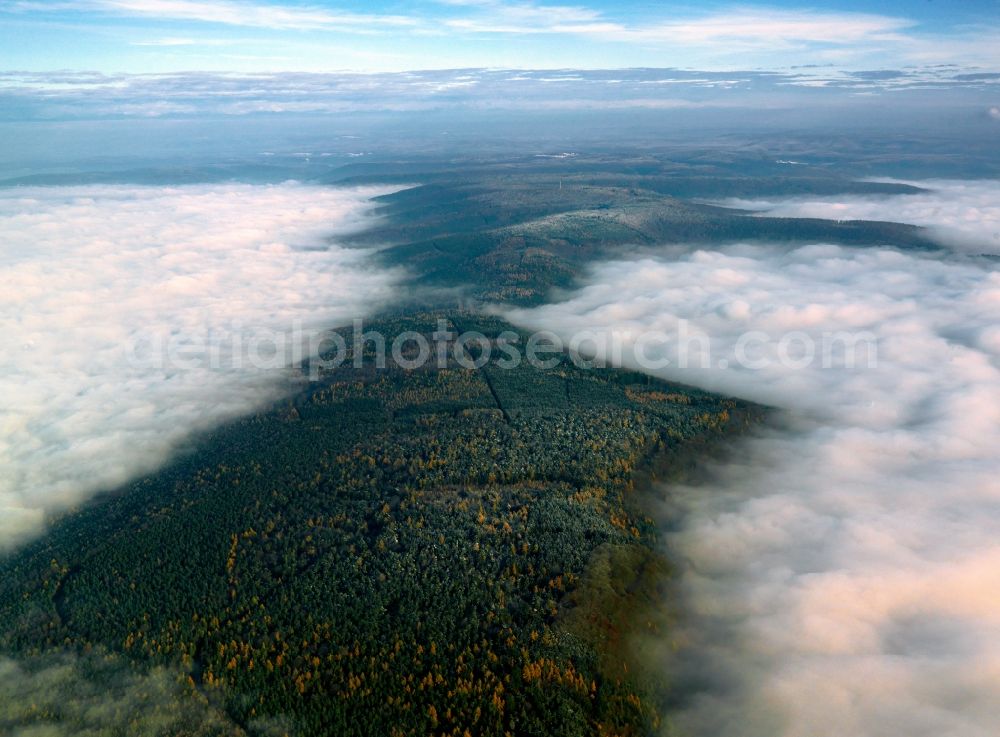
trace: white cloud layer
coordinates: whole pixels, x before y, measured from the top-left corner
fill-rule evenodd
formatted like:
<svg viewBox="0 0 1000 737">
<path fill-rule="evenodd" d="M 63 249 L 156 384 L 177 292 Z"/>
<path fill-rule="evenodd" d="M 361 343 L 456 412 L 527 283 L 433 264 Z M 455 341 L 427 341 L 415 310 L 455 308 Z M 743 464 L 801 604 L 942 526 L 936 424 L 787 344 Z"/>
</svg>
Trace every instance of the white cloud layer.
<svg viewBox="0 0 1000 737">
<path fill-rule="evenodd" d="M 1000 73 L 969 74 L 957 67 L 928 66 L 898 71 L 843 72 L 827 66 L 778 72 L 756 71 L 720 72 L 686 69 L 549 70 L 463 69 L 367 74 L 348 72 L 109 74 L 64 71 L 48 72 L 0 71 L 0 121 L 81 119 L 89 121 L 122 118 L 214 115 L 237 116 L 259 113 L 345 113 L 369 111 L 496 110 L 728 108 L 752 111 L 781 110 L 802 114 L 812 110 L 828 124 L 830 109 L 837 108 L 854 123 L 880 111 L 890 93 L 893 110 L 924 120 L 928 110 L 949 110 L 948 129 L 954 134 L 956 119 L 975 127 L 989 123 L 984 115 L 983 90 L 998 84 Z M 243 43 L 238 39 L 148 34 L 130 43 L 149 48 L 219 47 Z M 740 114 L 726 117 L 744 121 Z"/>
<path fill-rule="evenodd" d="M 961 256 L 935 258 L 881 248 L 855 249 L 816 245 L 791 249 L 758 245 L 686 252 L 676 258 L 610 262 L 595 268 L 589 284 L 556 304 L 508 313 L 521 326 L 552 329 L 566 337 L 580 330 L 659 330 L 674 335 L 678 320 L 690 320 L 690 333 L 712 336 L 712 369 L 664 369 L 655 373 L 784 408 L 789 430 L 756 437 L 712 470 L 708 482 L 668 491 L 686 511 L 686 527 L 670 541 L 688 565 L 681 584 L 692 612 L 686 646 L 667 666 L 695 692 L 675 725 L 698 737 L 989 737 L 1000 723 L 1000 404 L 1000 270 Z M 840 359 L 793 369 L 778 360 L 778 340 L 794 330 L 820 343 L 823 333 L 869 331 L 877 337 L 877 367 L 848 369 Z M 773 358 L 763 370 L 717 364 L 740 336 L 750 330 L 769 332 L 772 342 L 756 344 L 755 358 Z"/>
<path fill-rule="evenodd" d="M 812 217 L 843 220 L 860 219 L 902 222 L 928 227 L 941 242 L 952 247 L 973 253 L 1000 254 L 1000 180 L 926 180 L 922 181 L 880 180 L 911 184 L 931 190 L 925 193 L 879 197 L 857 196 L 839 196 L 835 199 L 805 197 L 778 201 L 735 199 L 723 201 L 723 205 L 765 211 L 768 215 L 794 217 Z"/>
<path fill-rule="evenodd" d="M 368 251 L 338 247 L 329 237 L 358 228 L 371 216 L 370 197 L 386 189 L 337 189 L 288 183 L 270 186 L 234 185 L 166 187 L 101 186 L 0 189 L 0 405 L 0 551 L 41 530 L 46 512 L 65 509 L 101 489 L 112 487 L 157 466 L 190 434 L 262 405 L 286 390 L 291 374 L 281 366 L 293 360 L 290 343 L 283 357 L 275 359 L 271 331 L 291 332 L 299 322 L 304 336 L 366 314 L 389 299 L 397 275 L 371 266 Z M 203 346 L 218 346 L 218 361 Z M 233 351 L 241 340 L 246 350 Z"/>
</svg>

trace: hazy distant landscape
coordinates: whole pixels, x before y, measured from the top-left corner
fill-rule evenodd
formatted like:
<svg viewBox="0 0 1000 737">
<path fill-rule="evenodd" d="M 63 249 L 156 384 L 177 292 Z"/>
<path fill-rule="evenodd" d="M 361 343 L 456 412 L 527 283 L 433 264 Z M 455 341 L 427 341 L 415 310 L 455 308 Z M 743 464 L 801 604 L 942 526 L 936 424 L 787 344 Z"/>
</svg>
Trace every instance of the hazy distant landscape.
<svg viewBox="0 0 1000 737">
<path fill-rule="evenodd" d="M 10 55 L 0 76 L 0 511 L 0 735 L 355 735 L 757 737 L 992 737 L 1000 724 L 1000 455 L 1000 38 L 990 1 L 953 11 L 896 2 L 876 12 L 831 0 L 822 6 L 559 6 L 496 0 L 347 6 L 274 0 L 95 0 L 77 5 L 18 2 L 0 9 L 0 42 Z"/>
</svg>

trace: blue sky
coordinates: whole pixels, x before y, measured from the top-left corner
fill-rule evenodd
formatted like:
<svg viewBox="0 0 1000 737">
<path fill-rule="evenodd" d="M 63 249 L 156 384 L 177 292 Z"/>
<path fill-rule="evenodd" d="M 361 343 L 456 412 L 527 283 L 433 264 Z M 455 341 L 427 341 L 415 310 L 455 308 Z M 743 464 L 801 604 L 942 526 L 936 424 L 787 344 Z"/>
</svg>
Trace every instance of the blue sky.
<svg viewBox="0 0 1000 737">
<path fill-rule="evenodd" d="M 36 71 L 63 69 L 138 73 L 188 71 L 388 71 L 474 67 L 541 68 L 673 67 L 707 69 L 773 69 L 813 63 L 847 69 L 901 68 L 947 64 L 994 69 L 1000 67 L 1000 0 L 883 2 L 877 5 L 859 0 L 840 0 L 802 4 L 788 1 L 760 4 L 588 1 L 559 3 L 495 0 L 334 2 L 319 0 L 5 0 L 0 3 L 0 69 Z"/>
</svg>

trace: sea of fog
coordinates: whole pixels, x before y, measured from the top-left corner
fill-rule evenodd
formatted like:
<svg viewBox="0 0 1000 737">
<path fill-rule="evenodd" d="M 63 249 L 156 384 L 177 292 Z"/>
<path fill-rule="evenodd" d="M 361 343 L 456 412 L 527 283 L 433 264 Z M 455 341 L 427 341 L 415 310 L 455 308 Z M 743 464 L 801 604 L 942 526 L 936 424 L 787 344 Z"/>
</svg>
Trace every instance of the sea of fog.
<svg viewBox="0 0 1000 737">
<path fill-rule="evenodd" d="M 520 326 L 554 331 L 567 341 L 582 334 L 599 356 L 613 333 L 624 343 L 623 363 L 660 375 L 781 408 L 780 429 L 763 431 L 707 470 L 707 481 L 663 490 L 683 511 L 683 528 L 668 537 L 671 553 L 684 563 L 679 592 L 687 609 L 685 623 L 663 644 L 664 674 L 689 695 L 673 726 L 698 737 L 991 737 L 1000 725 L 1000 272 L 997 260 L 967 254 L 997 252 L 998 182 L 927 182 L 930 193 L 912 196 L 756 203 L 778 214 L 898 220 L 930 225 L 952 252 L 908 252 L 886 247 L 741 245 L 680 249 L 667 255 L 596 264 L 584 285 L 554 304 L 503 313 Z"/>
<path fill-rule="evenodd" d="M 772 405 L 782 410 L 780 425 L 741 443 L 698 484 L 664 491 L 683 509 L 683 527 L 669 537 L 670 552 L 685 563 L 679 586 L 688 614 L 663 647 L 664 674 L 691 694 L 673 724 L 697 737 L 993 737 L 1000 722 L 1000 269 L 992 258 L 1000 225 L 997 182 L 927 182 L 925 195 L 742 203 L 781 214 L 895 220 L 931 226 L 946 248 L 939 252 L 812 245 L 737 244 L 708 248 L 682 248 L 594 265 L 585 283 L 548 306 L 503 311 L 516 324 L 573 335 L 617 333 L 630 348 L 651 335 L 641 354 L 625 350 L 623 363 L 663 376 Z M 267 403 L 289 389 L 295 360 L 307 354 L 317 331 L 370 314 L 391 300 L 403 276 L 374 266 L 369 251 L 339 247 L 337 237 L 363 227 L 374 215 L 370 197 L 384 190 L 287 185 L 92 186 L 0 189 L 0 518 L 0 547 L 9 547 L 42 531 L 46 517 L 160 465 L 192 434 Z"/>
<path fill-rule="evenodd" d="M 373 266 L 369 251 L 338 246 L 337 237 L 364 227 L 373 216 L 372 197 L 388 189 L 324 187 L 289 183 L 272 185 L 106 186 L 0 188 L 0 415 L 0 552 L 41 531 L 46 517 L 161 465 L 186 437 L 266 404 L 290 389 L 291 366 L 307 356 L 320 330 L 365 316 L 390 300 L 399 275 Z"/>
</svg>

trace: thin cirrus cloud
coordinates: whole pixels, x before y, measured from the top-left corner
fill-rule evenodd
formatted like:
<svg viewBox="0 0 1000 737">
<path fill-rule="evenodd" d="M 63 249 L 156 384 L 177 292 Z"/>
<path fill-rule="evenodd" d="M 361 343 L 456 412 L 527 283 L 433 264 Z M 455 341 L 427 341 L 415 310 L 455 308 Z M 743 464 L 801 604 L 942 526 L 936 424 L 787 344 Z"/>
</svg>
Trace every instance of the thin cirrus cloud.
<svg viewBox="0 0 1000 737">
<path fill-rule="evenodd" d="M 592 67 L 595 62 L 608 68 L 699 65 L 703 68 L 774 67 L 821 62 L 856 68 L 861 64 L 951 63 L 986 66 L 1000 65 L 1000 37 L 996 24 L 974 16 L 975 8 L 930 23 L 927 8 L 917 7 L 895 14 L 787 4 L 715 6 L 702 10 L 663 4 L 652 9 L 626 4 L 554 4 L 492 0 L 439 0 L 433 3 L 401 3 L 358 11 L 319 2 L 286 3 L 264 0 L 82 0 L 78 4 L 19 0 L 0 8 L 26 28 L 43 35 L 54 31 L 45 23 L 70 24 L 85 31 L 116 36 L 138 49 L 152 23 L 165 37 L 195 38 L 198 25 L 216 30 L 225 26 L 253 29 L 258 45 L 249 44 L 248 57 L 275 61 L 281 69 L 317 69 L 314 49 L 328 36 L 337 35 L 353 44 L 339 53 L 328 49 L 319 56 L 334 62 L 337 68 L 357 68 L 365 60 L 379 59 L 385 70 L 511 66 L 510 59 L 530 60 L 529 65 L 553 67 Z M 220 63 L 196 49 L 167 51 L 150 48 L 143 60 L 153 68 L 183 68 L 181 61 Z M 61 67 L 90 68 L 86 50 L 76 63 L 59 63 Z M 547 44 L 546 36 L 572 38 L 574 46 Z M 482 45 L 483 38 L 492 38 L 505 44 Z M 439 38 L 448 37 L 453 43 L 442 47 Z M 23 42 L 23 31 L 11 40 Z"/>
<path fill-rule="evenodd" d="M 621 25 L 607 21 L 603 13 L 597 10 L 580 6 L 550 5 L 541 5 L 530 3 L 507 3 L 490 0 L 440 0 L 441 4 L 462 8 L 465 16 L 446 19 L 443 24 L 452 29 L 477 33 L 518 34 L 555 33 L 612 33 L 622 30 Z"/>
<path fill-rule="evenodd" d="M 686 563 L 679 588 L 690 616 L 658 650 L 665 670 L 686 695 L 673 725 L 693 737 L 882 737 L 886 735 L 988 737 L 995 734 L 1000 700 L 1000 481 L 1000 273 L 992 261 L 951 254 L 912 253 L 877 247 L 735 245 L 599 264 L 582 287 L 555 304 L 504 313 L 522 327 L 550 329 L 568 338 L 580 331 L 658 332 L 678 339 L 681 320 L 693 341 L 688 370 L 680 367 L 677 344 L 652 345 L 645 356 L 675 358 L 672 365 L 655 369 L 624 354 L 624 363 L 670 378 L 771 404 L 782 410 L 786 429 L 764 431 L 709 468 L 705 482 L 663 491 L 681 511 L 682 528 L 669 536 L 673 554 Z M 943 228 L 972 218 L 995 183 L 967 182 L 921 199 Z M 839 350 L 823 358 L 820 346 L 837 333 L 858 336 L 864 349 L 853 368 Z M 734 360 L 733 345 L 755 331 L 750 363 Z M 805 348 L 810 341 L 818 353 L 810 361 Z M 899 203 L 880 204 L 886 214 Z"/>
<path fill-rule="evenodd" d="M 814 42 L 845 44 L 871 40 L 899 40 L 901 31 L 916 24 L 912 20 L 875 14 L 758 8 L 741 8 L 668 22 L 651 21 L 647 24 L 625 24 L 609 20 L 604 14 L 587 8 L 570 6 L 548 6 L 484 2 L 458 4 L 476 8 L 479 15 L 446 21 L 447 26 L 484 33 L 544 33 L 589 34 L 620 41 L 663 41 L 679 45 L 697 45 L 743 43 L 768 44 L 798 42 Z"/>
<path fill-rule="evenodd" d="M 403 15 L 336 12 L 313 6 L 296 6 L 224 0 L 92 0 L 78 7 L 126 15 L 133 15 L 164 19 L 282 30 L 313 30 L 327 28 L 354 29 L 373 29 L 377 26 L 412 26 L 418 22 L 414 19 Z"/>
<path fill-rule="evenodd" d="M 903 16 L 810 7 L 805 8 L 744 5 L 701 12 L 664 12 L 661 17 L 647 17 L 641 22 L 620 20 L 610 12 L 598 12 L 585 7 L 503 3 L 488 1 L 457 4 L 469 10 L 463 15 L 443 22 L 451 31 L 481 35 L 567 35 L 577 37 L 583 45 L 624 44 L 671 55 L 670 65 L 686 66 L 692 62 L 708 67 L 787 66 L 819 61 L 849 68 L 879 59 L 886 63 L 952 63 L 994 65 L 1000 63 L 1000 32 L 995 23 L 974 22 L 958 28 L 922 25 L 917 19 Z M 662 64 L 662 56 L 650 57 L 654 64 Z"/>
<path fill-rule="evenodd" d="M 0 551 L 42 531 L 47 513 L 60 511 L 161 464 L 189 435 L 261 406 L 286 392 L 294 376 L 286 367 L 309 353 L 311 336 L 341 322 L 349 322 L 390 301 L 398 274 L 372 266 L 369 251 L 336 246 L 336 236 L 364 226 L 372 215 L 371 197 L 386 188 L 338 189 L 289 183 L 280 185 L 98 186 L 0 189 L 0 326 L 6 339 L 0 347 Z"/>
<path fill-rule="evenodd" d="M 129 42 L 134 46 L 169 47 L 190 46 L 227 46 L 236 43 L 234 40 L 222 39 L 216 39 L 168 37 L 163 38 Z"/>
<path fill-rule="evenodd" d="M 900 32 L 915 25 L 913 21 L 904 18 L 862 13 L 837 13 L 813 11 L 767 11 L 739 10 L 734 12 L 682 22 L 654 25 L 651 29 L 632 32 L 638 38 L 654 38 L 692 45 L 736 42 L 762 44 L 801 42 L 815 42 L 841 45 L 866 41 L 896 41 L 904 39 Z"/>
</svg>

